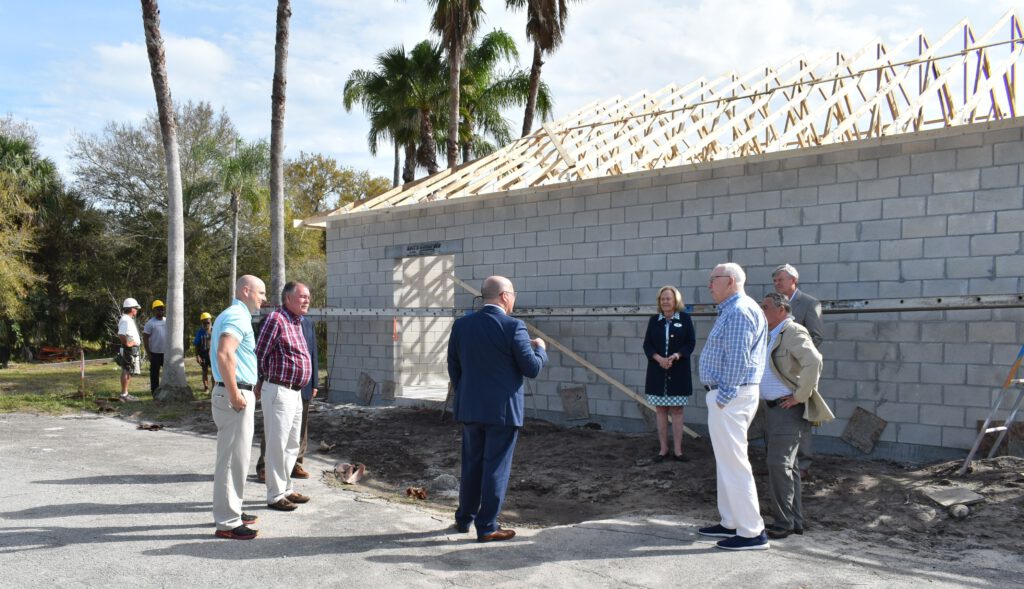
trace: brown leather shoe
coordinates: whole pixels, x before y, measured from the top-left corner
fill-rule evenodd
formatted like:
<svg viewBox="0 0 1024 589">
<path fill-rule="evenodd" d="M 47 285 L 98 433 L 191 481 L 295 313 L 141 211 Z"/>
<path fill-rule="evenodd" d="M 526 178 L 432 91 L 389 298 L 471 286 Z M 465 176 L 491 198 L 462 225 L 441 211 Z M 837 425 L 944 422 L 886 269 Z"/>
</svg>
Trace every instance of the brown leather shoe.
<svg viewBox="0 0 1024 589">
<path fill-rule="evenodd" d="M 486 542 L 507 540 L 513 538 L 517 533 L 511 529 L 500 529 L 490 533 L 478 537 L 478 542 Z"/>
<path fill-rule="evenodd" d="M 268 508 L 280 511 L 294 511 L 298 506 L 294 503 L 290 501 L 286 498 L 283 498 L 274 503 L 268 504 Z"/>
<path fill-rule="evenodd" d="M 291 478 L 300 479 L 310 479 L 310 473 L 303 469 L 301 465 L 297 463 L 294 467 L 291 474 Z"/>
<path fill-rule="evenodd" d="M 294 504 L 304 504 L 310 501 L 310 497 L 297 492 L 293 492 L 285 496 L 284 500 L 285 500 Z"/>
<path fill-rule="evenodd" d="M 258 469 L 256 475 L 259 483 L 265 483 L 266 481 L 266 474 L 265 469 Z"/>
</svg>

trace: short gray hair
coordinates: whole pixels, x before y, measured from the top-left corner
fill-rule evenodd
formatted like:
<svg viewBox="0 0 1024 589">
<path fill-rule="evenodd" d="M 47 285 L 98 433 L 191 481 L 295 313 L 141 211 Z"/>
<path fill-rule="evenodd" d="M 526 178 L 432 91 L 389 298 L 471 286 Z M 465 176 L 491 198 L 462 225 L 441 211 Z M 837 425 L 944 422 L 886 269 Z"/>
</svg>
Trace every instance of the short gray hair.
<svg viewBox="0 0 1024 589">
<path fill-rule="evenodd" d="M 723 272 L 733 278 L 738 287 L 742 288 L 744 285 L 746 276 L 744 271 L 740 265 L 731 262 L 727 262 L 718 265 L 717 267 L 721 268 Z"/>
<path fill-rule="evenodd" d="M 784 272 L 788 274 L 797 281 L 799 281 L 799 273 L 793 265 L 786 263 L 776 267 L 772 273 L 772 279 L 780 272 Z"/>
</svg>

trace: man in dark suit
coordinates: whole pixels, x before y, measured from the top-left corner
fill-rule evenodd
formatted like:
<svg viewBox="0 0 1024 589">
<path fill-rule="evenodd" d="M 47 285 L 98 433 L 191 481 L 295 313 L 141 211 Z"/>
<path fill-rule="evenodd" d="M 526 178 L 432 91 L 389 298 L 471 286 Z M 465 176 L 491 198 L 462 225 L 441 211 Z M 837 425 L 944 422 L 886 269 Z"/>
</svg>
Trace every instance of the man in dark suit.
<svg viewBox="0 0 1024 589">
<path fill-rule="evenodd" d="M 455 514 L 456 526 L 460 532 L 467 532 L 474 521 L 479 542 L 507 540 L 515 536 L 515 530 L 499 528 L 497 521 L 505 496 L 518 429 L 523 426 L 524 408 L 524 377 L 535 378 L 548 359 L 542 338 L 530 339 L 524 323 L 510 316 L 516 297 L 512 283 L 505 277 L 491 276 L 484 281 L 481 291 L 484 306 L 481 310 L 456 320 L 451 331 L 448 349 L 448 372 L 455 391 L 454 416 L 463 425 L 461 478 L 459 506 Z"/>
<path fill-rule="evenodd" d="M 773 284 L 776 292 L 788 298 L 791 308 L 791 315 L 795 322 L 805 327 L 809 333 L 814 346 L 819 352 L 823 341 L 823 329 L 821 304 L 819 300 L 798 288 L 799 278 L 799 272 L 791 265 L 787 263 L 777 267 L 772 274 Z M 801 438 L 798 454 L 798 464 L 801 476 L 806 479 L 809 475 L 809 470 L 814 456 L 812 435 L 809 433 Z"/>
</svg>

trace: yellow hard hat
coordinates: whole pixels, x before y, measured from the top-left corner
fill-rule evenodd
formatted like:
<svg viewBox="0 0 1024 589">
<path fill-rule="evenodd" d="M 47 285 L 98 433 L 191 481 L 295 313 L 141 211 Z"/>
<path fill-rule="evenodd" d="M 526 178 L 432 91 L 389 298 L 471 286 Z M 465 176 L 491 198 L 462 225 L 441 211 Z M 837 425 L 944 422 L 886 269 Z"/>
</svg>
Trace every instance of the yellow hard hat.
<svg viewBox="0 0 1024 589">
<path fill-rule="evenodd" d="M 211 314 L 207 312 L 203 312 L 200 316 L 200 320 L 203 321 L 207 320 L 212 318 Z"/>
<path fill-rule="evenodd" d="M 157 299 L 152 303 L 151 308 L 151 309 L 155 309 L 159 307 L 165 307 L 165 305 L 162 300 Z"/>
</svg>

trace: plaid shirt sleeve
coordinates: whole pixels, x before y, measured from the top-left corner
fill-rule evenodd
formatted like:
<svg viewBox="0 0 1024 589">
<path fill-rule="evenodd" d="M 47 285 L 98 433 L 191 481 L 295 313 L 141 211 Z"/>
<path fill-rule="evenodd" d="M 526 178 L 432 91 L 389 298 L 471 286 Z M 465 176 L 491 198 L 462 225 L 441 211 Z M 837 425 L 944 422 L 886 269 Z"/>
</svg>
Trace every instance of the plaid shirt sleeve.
<svg viewBox="0 0 1024 589">
<path fill-rule="evenodd" d="M 718 386 L 717 402 L 724 405 L 736 397 L 738 387 L 745 383 L 751 365 L 758 363 L 750 358 L 751 351 L 754 347 L 755 329 L 747 320 L 747 316 L 738 309 L 734 309 L 729 315 L 723 327 L 722 337 L 724 346 L 723 361 L 720 367 Z"/>
<path fill-rule="evenodd" d="M 257 339 L 255 353 L 256 351 L 257 362 L 260 378 L 264 378 L 270 371 L 270 364 L 272 348 L 276 340 L 281 329 L 280 323 L 282 319 L 279 312 L 275 311 L 268 315 L 262 323 Z"/>
</svg>

